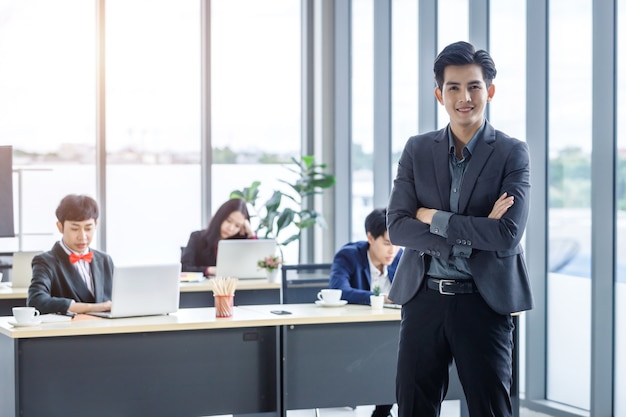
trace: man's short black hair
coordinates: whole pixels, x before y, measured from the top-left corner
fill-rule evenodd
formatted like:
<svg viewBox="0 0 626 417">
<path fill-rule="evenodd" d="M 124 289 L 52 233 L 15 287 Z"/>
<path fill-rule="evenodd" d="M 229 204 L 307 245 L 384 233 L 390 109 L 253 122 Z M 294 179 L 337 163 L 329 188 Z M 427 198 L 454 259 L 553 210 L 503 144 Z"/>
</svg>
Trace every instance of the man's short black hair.
<svg viewBox="0 0 626 417">
<path fill-rule="evenodd" d="M 366 217 L 365 222 L 365 230 L 367 235 L 368 231 L 372 236 L 375 240 L 376 239 L 381 236 L 384 236 L 385 232 L 387 232 L 386 215 L 387 211 L 386 208 L 378 208 L 380 209 L 375 209 Z"/>
<path fill-rule="evenodd" d="M 90 196 L 71 194 L 64 197 L 57 208 L 55 213 L 58 220 L 62 225 L 66 221 L 83 221 L 91 219 L 97 220 L 99 216 L 99 210 L 97 202 Z"/>
<path fill-rule="evenodd" d="M 459 41 L 446 46 L 439 54 L 434 62 L 434 73 L 436 82 L 439 89 L 443 89 L 444 75 L 444 71 L 447 66 L 461 66 L 471 64 L 478 64 L 482 69 L 483 79 L 487 87 L 491 86 L 493 80 L 496 76 L 496 72 L 495 64 L 489 53 L 483 50 L 476 50 L 474 46 L 467 42 Z"/>
</svg>

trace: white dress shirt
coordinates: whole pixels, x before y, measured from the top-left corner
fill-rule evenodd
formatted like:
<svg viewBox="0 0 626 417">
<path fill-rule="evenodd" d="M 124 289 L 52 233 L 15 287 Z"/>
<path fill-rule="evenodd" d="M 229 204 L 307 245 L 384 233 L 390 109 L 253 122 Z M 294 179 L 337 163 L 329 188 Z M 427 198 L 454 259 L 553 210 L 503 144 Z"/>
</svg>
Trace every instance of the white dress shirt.
<svg viewBox="0 0 626 417">
<path fill-rule="evenodd" d="M 83 260 L 80 260 L 73 264 L 73 265 L 77 270 L 80 274 L 87 287 L 93 296 L 94 293 L 94 286 L 90 267 L 90 263 Z M 89 252 L 89 250 L 83 253 L 79 253 L 71 250 L 66 246 L 62 239 L 60 243 L 63 248 L 68 255 L 73 252 L 79 255 L 83 255 Z"/>
<path fill-rule="evenodd" d="M 380 294 L 388 294 L 391 287 L 391 282 L 389 278 L 388 272 L 387 265 L 383 265 L 383 270 L 382 272 L 374 265 L 368 251 L 367 256 L 370 268 L 370 278 L 371 276 L 370 288 L 372 289 L 379 285 L 380 290 Z"/>
</svg>

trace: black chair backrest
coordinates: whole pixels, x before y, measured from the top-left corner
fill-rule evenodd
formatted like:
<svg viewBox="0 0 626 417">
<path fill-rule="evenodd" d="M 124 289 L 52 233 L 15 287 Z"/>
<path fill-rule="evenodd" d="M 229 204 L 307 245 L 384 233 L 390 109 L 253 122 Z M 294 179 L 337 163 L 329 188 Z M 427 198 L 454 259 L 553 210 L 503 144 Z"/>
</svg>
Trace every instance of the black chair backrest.
<svg viewBox="0 0 626 417">
<path fill-rule="evenodd" d="M 310 264 L 288 265 L 282 265 L 281 304 L 291 304 L 314 303 L 317 299 L 317 293 L 322 289 L 329 288 L 329 284 L 331 264 L 327 263 L 324 264 Z"/>
</svg>

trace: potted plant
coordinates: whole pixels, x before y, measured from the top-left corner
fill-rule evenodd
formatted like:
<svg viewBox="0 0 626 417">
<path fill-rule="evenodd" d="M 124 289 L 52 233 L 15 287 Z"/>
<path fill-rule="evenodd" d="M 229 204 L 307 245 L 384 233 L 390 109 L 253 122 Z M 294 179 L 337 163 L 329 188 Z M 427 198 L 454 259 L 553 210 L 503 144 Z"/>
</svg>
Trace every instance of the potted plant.
<svg viewBox="0 0 626 417">
<path fill-rule="evenodd" d="M 370 304 L 372 308 L 378 309 L 382 309 L 384 304 L 384 301 L 385 297 L 380 292 L 380 287 L 375 285 L 372 289 L 372 295 L 370 295 Z"/>
<path fill-rule="evenodd" d="M 325 172 L 327 165 L 316 163 L 314 156 L 302 156 L 299 161 L 292 157 L 293 166 L 286 167 L 299 176 L 293 183 L 280 179 L 279 181 L 286 184 L 290 187 L 291 192 L 274 191 L 271 197 L 262 205 L 257 206 L 260 182 L 255 180 L 249 187 L 231 192 L 230 198 L 241 198 L 250 204 L 256 213 L 258 224 L 256 230 L 257 236 L 267 238 L 275 238 L 279 244 L 285 246 L 300 238 L 302 230 L 318 225 L 322 227 L 327 227 L 322 214 L 309 208 L 308 204 L 311 197 L 322 192 L 335 184 L 335 176 Z M 296 225 L 296 232 L 284 239 L 279 240 L 279 235 L 291 225 Z M 295 208 L 288 206 L 290 201 L 295 204 Z"/>
<path fill-rule="evenodd" d="M 257 262 L 257 266 L 262 269 L 265 269 L 267 274 L 268 280 L 271 282 L 278 282 L 278 278 L 280 270 L 280 266 L 281 266 L 283 262 L 280 256 L 272 255 L 274 256 L 268 256 L 262 259 Z"/>
</svg>

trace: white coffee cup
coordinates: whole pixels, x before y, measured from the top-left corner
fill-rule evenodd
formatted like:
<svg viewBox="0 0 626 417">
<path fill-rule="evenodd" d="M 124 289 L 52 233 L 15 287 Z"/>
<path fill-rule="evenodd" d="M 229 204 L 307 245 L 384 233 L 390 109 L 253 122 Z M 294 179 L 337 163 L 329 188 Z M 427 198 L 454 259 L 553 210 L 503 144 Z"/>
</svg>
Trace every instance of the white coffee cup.
<svg viewBox="0 0 626 417">
<path fill-rule="evenodd" d="M 318 292 L 317 296 L 318 300 L 322 301 L 328 304 L 336 304 L 340 302 L 342 293 L 342 290 L 338 289 L 323 289 Z"/>
<path fill-rule="evenodd" d="M 32 322 L 38 319 L 40 312 L 36 308 L 32 307 L 13 307 L 12 311 L 16 322 L 19 323 L 27 323 Z"/>
</svg>

